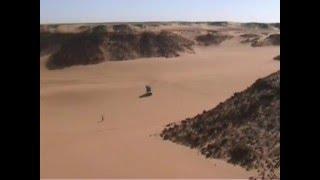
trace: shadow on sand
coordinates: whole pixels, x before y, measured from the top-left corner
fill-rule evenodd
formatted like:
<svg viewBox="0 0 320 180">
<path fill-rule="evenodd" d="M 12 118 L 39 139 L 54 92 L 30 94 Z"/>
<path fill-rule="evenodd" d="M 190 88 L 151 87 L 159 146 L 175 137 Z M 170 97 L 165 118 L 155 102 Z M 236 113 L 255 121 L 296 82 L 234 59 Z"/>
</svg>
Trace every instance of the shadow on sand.
<svg viewBox="0 0 320 180">
<path fill-rule="evenodd" d="M 148 97 L 153 95 L 151 94 L 153 93 L 149 92 L 144 94 L 140 96 L 139 97 L 139 98 L 143 98 Z"/>
</svg>

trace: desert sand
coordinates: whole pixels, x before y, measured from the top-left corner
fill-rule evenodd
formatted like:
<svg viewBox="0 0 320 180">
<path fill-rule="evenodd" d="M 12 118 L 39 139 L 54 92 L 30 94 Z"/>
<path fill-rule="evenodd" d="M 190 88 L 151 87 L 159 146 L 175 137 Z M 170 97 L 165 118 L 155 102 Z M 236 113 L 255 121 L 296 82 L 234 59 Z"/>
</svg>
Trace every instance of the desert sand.
<svg viewBox="0 0 320 180">
<path fill-rule="evenodd" d="M 40 88 L 41 148 L 41 178 L 212 178 L 247 178 L 258 173 L 254 171 L 247 171 L 239 166 L 232 165 L 222 160 L 214 159 L 206 159 L 195 150 L 163 140 L 158 136 L 166 124 L 192 117 L 205 110 L 210 109 L 231 96 L 236 92 L 243 90 L 256 80 L 280 69 L 280 61 L 274 61 L 273 57 L 280 54 L 280 46 L 270 46 L 255 48 L 245 44 L 240 44 L 235 38 L 224 42 L 219 46 L 195 47 L 195 54 L 185 53 L 178 57 L 172 58 L 144 58 L 128 61 L 107 61 L 100 64 L 83 66 L 81 65 L 54 71 L 48 70 L 45 66 L 48 56 L 40 57 Z M 144 85 L 152 85 L 153 96 L 145 98 L 138 98 L 145 92 Z M 105 120 L 99 123 L 103 114 Z"/>
</svg>

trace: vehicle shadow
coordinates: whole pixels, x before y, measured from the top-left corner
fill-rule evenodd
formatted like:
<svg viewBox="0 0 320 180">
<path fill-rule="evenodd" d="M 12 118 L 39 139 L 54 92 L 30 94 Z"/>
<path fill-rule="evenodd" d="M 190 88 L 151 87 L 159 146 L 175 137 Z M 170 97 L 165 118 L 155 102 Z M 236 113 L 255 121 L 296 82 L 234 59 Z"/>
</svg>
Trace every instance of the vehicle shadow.
<svg viewBox="0 0 320 180">
<path fill-rule="evenodd" d="M 152 94 L 151 92 L 148 92 L 144 94 L 139 96 L 139 98 L 145 98 L 153 95 Z"/>
</svg>

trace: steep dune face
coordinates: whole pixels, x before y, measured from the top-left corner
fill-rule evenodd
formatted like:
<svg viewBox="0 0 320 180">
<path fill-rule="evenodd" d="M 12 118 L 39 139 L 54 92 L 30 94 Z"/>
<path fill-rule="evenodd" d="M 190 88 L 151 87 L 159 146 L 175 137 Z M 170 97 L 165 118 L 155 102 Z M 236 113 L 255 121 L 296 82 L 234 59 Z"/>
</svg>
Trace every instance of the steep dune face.
<svg viewBox="0 0 320 180">
<path fill-rule="evenodd" d="M 279 177 L 280 159 L 280 70 L 262 79 L 257 80 L 254 84 L 241 93 L 236 93 L 230 98 L 223 103 L 220 103 L 216 108 L 198 115 L 193 118 L 184 120 L 179 123 L 168 124 L 166 128 L 162 131 L 161 136 L 164 140 L 169 140 L 180 144 L 199 149 L 202 154 L 209 158 L 219 158 L 224 159 L 231 163 L 240 165 L 248 169 L 257 169 L 262 177 L 275 178 Z"/>
</svg>

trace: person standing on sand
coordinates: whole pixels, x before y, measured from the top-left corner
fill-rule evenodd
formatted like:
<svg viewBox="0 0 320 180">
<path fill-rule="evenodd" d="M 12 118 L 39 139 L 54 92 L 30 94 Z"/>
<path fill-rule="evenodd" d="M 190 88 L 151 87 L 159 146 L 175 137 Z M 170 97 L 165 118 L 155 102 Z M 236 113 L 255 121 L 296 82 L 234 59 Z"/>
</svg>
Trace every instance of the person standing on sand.
<svg viewBox="0 0 320 180">
<path fill-rule="evenodd" d="M 104 117 L 102 113 L 101 117 L 101 121 L 98 121 L 98 123 L 100 123 L 104 121 Z"/>
</svg>

